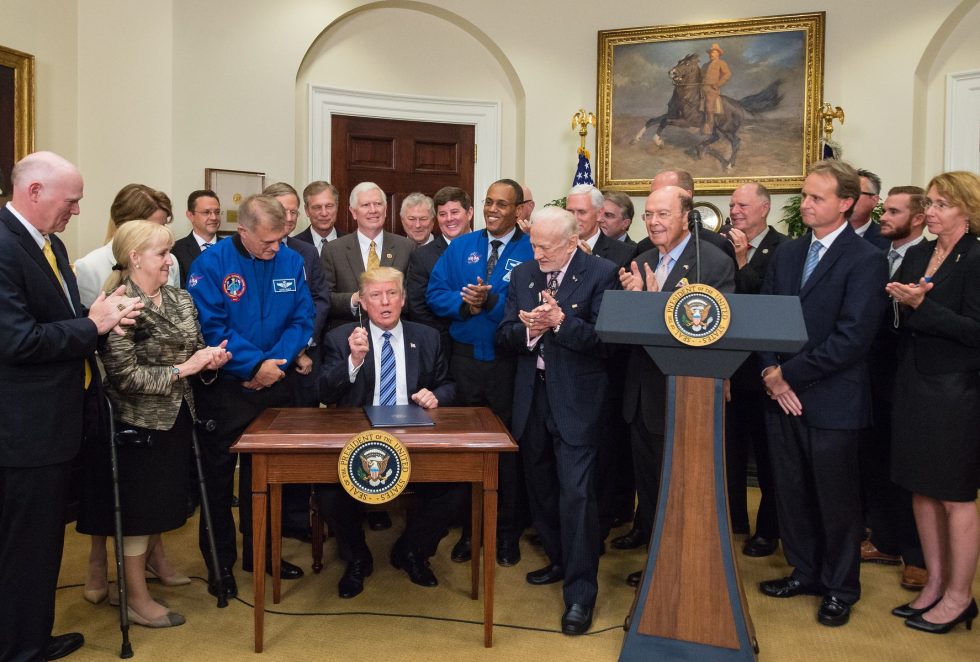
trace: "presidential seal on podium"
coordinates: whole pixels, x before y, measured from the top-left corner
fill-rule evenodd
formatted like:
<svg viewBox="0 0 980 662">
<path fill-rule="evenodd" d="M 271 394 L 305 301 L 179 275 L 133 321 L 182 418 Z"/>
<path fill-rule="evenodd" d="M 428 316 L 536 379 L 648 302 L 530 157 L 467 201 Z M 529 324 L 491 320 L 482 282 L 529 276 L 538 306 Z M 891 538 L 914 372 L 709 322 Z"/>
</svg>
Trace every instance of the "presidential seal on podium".
<svg viewBox="0 0 980 662">
<path fill-rule="evenodd" d="M 391 501 L 401 494 L 409 482 L 411 467 L 408 451 L 396 437 L 386 432 L 378 430 L 367 430 L 356 435 L 348 441 L 339 456 L 338 465 L 339 481 L 347 493 L 357 500 L 369 504 L 379 504 Z"/>
<path fill-rule="evenodd" d="M 731 319 L 730 306 L 720 291 L 710 286 L 701 284 L 690 284 L 678 289 L 669 297 L 664 310 L 666 327 L 671 336 L 683 344 L 691 346 L 707 346 L 721 339 L 728 329 Z"/>
</svg>

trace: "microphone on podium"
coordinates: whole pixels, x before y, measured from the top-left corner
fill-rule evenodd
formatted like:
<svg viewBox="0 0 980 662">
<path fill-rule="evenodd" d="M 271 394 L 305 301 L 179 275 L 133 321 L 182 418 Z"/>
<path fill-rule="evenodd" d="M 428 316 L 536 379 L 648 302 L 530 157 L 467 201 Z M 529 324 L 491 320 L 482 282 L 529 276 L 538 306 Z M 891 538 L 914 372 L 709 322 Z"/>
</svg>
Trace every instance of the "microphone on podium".
<svg viewBox="0 0 980 662">
<path fill-rule="evenodd" d="M 702 220 L 700 212 L 696 209 L 692 209 L 688 214 L 688 227 L 693 236 L 692 238 L 695 243 L 695 283 L 701 283 L 701 267 L 700 244 L 700 234 L 702 226 Z"/>
</svg>

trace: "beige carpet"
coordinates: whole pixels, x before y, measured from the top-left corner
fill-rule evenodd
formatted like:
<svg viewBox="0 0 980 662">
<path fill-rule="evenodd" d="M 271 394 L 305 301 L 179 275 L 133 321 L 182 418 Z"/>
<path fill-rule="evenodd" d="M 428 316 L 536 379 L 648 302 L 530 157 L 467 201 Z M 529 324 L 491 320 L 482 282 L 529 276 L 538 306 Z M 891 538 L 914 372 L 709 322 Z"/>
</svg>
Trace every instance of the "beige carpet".
<svg viewBox="0 0 980 662">
<path fill-rule="evenodd" d="M 560 635 L 559 621 L 563 609 L 560 586 L 531 587 L 525 583 L 524 574 L 545 564 L 541 550 L 522 540 L 523 561 L 515 568 L 497 568 L 494 648 L 482 647 L 482 603 L 468 599 L 469 566 L 451 563 L 447 556 L 458 532 L 445 539 L 432 566 L 441 584 L 436 588 L 419 588 L 386 562 L 402 518 L 396 515 L 394 530 L 366 534 L 375 557 L 375 572 L 367 581 L 364 593 L 352 600 L 340 600 L 335 589 L 344 567 L 336 561 L 334 542 L 326 542 L 324 572 L 314 576 L 310 570 L 309 546 L 293 540 L 284 540 L 283 557 L 304 567 L 308 575 L 299 581 L 284 582 L 283 602 L 273 606 L 267 582 L 265 653 L 253 653 L 252 576 L 236 570 L 241 597 L 220 611 L 205 587 L 206 570 L 197 548 L 197 518 L 164 537 L 170 557 L 182 571 L 197 577 L 192 585 L 175 588 L 151 585 L 151 591 L 187 617 L 186 625 L 161 631 L 132 626 L 130 636 L 137 660 L 264 660 L 268 662 L 307 660 L 379 661 L 414 660 L 529 660 L 536 662 L 575 660 L 616 660 L 622 643 L 622 624 L 634 593 L 623 581 L 625 574 L 642 566 L 646 553 L 610 550 L 601 560 L 596 620 L 590 635 L 576 638 Z M 854 610 L 850 625 L 832 630 L 816 623 L 817 596 L 774 601 L 761 595 L 755 586 L 760 580 L 781 576 L 789 571 L 780 552 L 759 560 L 737 555 L 761 651 L 760 661 L 879 660 L 886 662 L 980 661 L 980 632 L 968 632 L 961 626 L 951 634 L 938 636 L 911 631 L 888 611 L 911 598 L 913 594 L 898 587 L 898 567 L 862 566 L 863 597 Z M 54 632 L 80 631 L 86 636 L 86 647 L 69 658 L 73 661 L 118 659 L 120 637 L 116 610 L 105 603 L 96 607 L 84 601 L 81 594 L 89 540 L 68 527 Z M 758 492 L 752 489 L 749 496 L 754 509 Z M 980 597 L 980 578 L 973 593 Z"/>
</svg>

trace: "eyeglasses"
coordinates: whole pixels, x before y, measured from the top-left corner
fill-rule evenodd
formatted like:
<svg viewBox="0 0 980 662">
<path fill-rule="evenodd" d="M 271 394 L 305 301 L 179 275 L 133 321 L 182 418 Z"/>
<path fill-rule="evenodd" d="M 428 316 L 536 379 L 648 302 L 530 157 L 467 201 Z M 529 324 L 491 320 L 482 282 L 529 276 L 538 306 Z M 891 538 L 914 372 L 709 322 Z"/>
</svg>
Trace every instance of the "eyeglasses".
<svg viewBox="0 0 980 662">
<path fill-rule="evenodd" d="M 923 202 L 923 210 L 928 209 L 934 207 L 941 212 L 955 207 L 958 205 L 951 204 L 945 201 L 941 200 L 933 200 L 926 198 Z"/>
<path fill-rule="evenodd" d="M 861 195 L 870 197 L 874 197 L 878 195 L 877 193 L 871 192 L 861 191 Z"/>
<path fill-rule="evenodd" d="M 648 222 L 656 218 L 663 221 L 669 220 L 673 216 L 673 212 L 666 210 L 660 210 L 655 212 L 650 212 L 646 211 L 642 214 L 642 218 L 644 222 Z"/>
<path fill-rule="evenodd" d="M 432 220 L 430 216 L 408 216 L 404 219 L 410 223 L 416 223 L 421 224 L 428 223 Z"/>
<path fill-rule="evenodd" d="M 298 219 L 299 215 L 299 214 L 298 210 L 285 210 L 285 215 L 287 218 L 294 219 Z"/>
<path fill-rule="evenodd" d="M 203 210 L 195 211 L 192 213 L 201 215 L 207 217 L 220 217 L 221 213 L 220 209 L 216 210 L 213 209 L 209 210 Z"/>
</svg>

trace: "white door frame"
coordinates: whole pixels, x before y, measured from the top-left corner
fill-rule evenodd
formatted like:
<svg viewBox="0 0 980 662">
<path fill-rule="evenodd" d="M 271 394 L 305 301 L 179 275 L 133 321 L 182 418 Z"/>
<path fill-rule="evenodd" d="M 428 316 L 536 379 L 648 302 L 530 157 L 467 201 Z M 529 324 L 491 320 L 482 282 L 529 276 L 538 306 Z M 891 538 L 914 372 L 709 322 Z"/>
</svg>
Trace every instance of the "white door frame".
<svg viewBox="0 0 980 662">
<path fill-rule="evenodd" d="M 385 93 L 335 88 L 310 84 L 309 88 L 310 148 L 309 166 L 312 179 L 331 180 L 332 114 L 337 114 L 388 119 L 475 125 L 475 144 L 479 147 L 474 168 L 474 190 L 481 193 L 500 177 L 501 141 L 500 103 L 496 102 Z"/>
<path fill-rule="evenodd" d="M 947 86 L 944 167 L 945 171 L 964 170 L 980 174 L 980 70 L 947 74 Z"/>
</svg>

